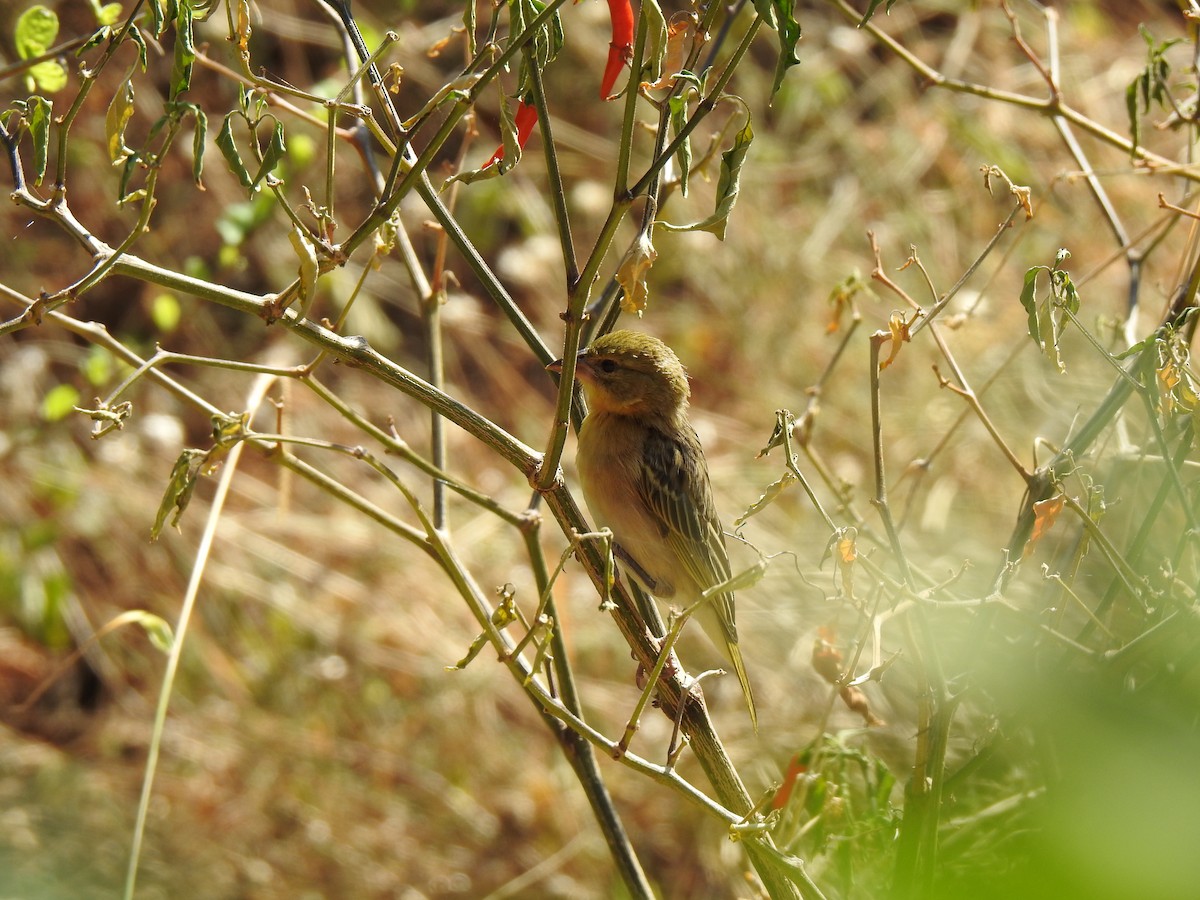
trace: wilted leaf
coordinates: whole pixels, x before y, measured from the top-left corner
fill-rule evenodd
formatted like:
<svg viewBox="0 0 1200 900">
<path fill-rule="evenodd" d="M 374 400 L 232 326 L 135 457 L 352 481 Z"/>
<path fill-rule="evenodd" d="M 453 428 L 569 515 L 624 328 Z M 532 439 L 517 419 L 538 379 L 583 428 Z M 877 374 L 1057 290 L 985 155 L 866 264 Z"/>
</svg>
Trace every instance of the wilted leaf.
<svg viewBox="0 0 1200 900">
<path fill-rule="evenodd" d="M 193 166 L 192 171 L 194 182 L 199 189 L 204 190 L 202 178 L 204 155 L 206 145 L 207 129 L 207 115 L 197 105 L 194 110 L 193 157 Z"/>
<path fill-rule="evenodd" d="M 193 39 L 193 12 L 190 2 L 179 2 L 175 22 L 176 35 L 170 84 L 169 99 L 173 101 L 182 93 L 189 89 L 195 57 L 195 51 Z"/>
<path fill-rule="evenodd" d="M 1130 124 L 1131 144 L 1131 158 L 1136 157 L 1141 135 L 1141 116 L 1150 111 L 1152 102 L 1167 107 L 1171 102 L 1168 91 L 1168 82 L 1172 67 L 1164 54 L 1181 39 L 1173 39 L 1158 43 L 1145 25 L 1139 25 L 1139 31 L 1147 46 L 1147 64 L 1127 87 L 1125 93 L 1126 109 Z"/>
<path fill-rule="evenodd" d="M 261 182 L 276 166 L 286 154 L 286 148 L 284 136 L 284 129 L 282 123 L 276 121 L 266 149 L 263 154 L 263 158 L 257 173 L 254 178 L 251 186 L 256 188 Z"/>
<path fill-rule="evenodd" d="M 237 177 L 242 186 L 249 189 L 254 187 L 255 182 L 251 177 L 244 163 L 235 141 L 233 133 L 233 117 L 242 115 L 237 112 L 230 112 L 225 117 L 216 139 L 216 143 L 224 158 L 230 171 Z"/>
<path fill-rule="evenodd" d="M 783 476 L 766 487 L 762 495 L 743 512 L 734 522 L 734 527 L 739 527 L 752 517 L 760 512 L 776 500 L 789 487 L 796 481 L 795 475 L 789 470 L 785 470 Z"/>
<path fill-rule="evenodd" d="M 678 67 L 672 71 L 668 67 L 669 30 L 661 8 L 656 0 L 645 0 L 641 5 L 641 13 L 645 16 L 646 32 L 645 72 L 655 82 L 662 76 L 669 76 L 678 71 Z M 642 83 L 643 89 L 650 89 L 651 85 Z M 653 87 L 662 87 L 656 83 Z"/>
<path fill-rule="evenodd" d="M 859 293 L 864 293 L 872 297 L 872 292 L 860 272 L 855 271 L 834 286 L 829 295 L 828 302 L 832 308 L 826 327 L 826 333 L 831 334 L 840 330 L 842 319 L 848 309 L 855 316 L 853 302 Z"/>
<path fill-rule="evenodd" d="M 657 258 L 658 254 L 647 234 L 643 230 L 630 247 L 620 265 L 615 277 L 623 289 L 622 308 L 627 312 L 635 313 L 640 316 L 646 308 L 648 299 L 647 273 Z"/>
<path fill-rule="evenodd" d="M 204 462 L 208 455 L 204 450 L 187 448 L 182 451 L 173 468 L 168 485 L 161 501 L 151 533 L 151 541 L 156 541 L 169 515 L 171 515 L 171 525 L 177 528 L 181 517 L 189 503 Z"/>
<path fill-rule="evenodd" d="M 655 70 L 655 79 L 651 82 L 641 82 L 642 92 L 672 87 L 682 71 L 689 43 L 690 31 L 695 21 L 692 16 L 677 14 L 669 25 L 664 22 L 662 36 L 665 41 L 665 49 L 651 47 L 654 53 L 661 53 L 661 57 L 657 56 L 651 57 L 659 60 Z M 677 97 L 672 97 L 672 111 L 674 112 Z M 658 26 L 656 21 L 652 27 Z"/>
<path fill-rule="evenodd" d="M 795 17 L 795 0 L 755 0 L 755 7 L 766 23 L 778 33 L 779 50 L 771 93 L 772 99 L 779 90 L 788 69 L 800 62 L 796 49 L 796 45 L 801 37 L 801 29 Z"/>
<path fill-rule="evenodd" d="M 856 545 L 857 531 L 849 528 L 843 530 L 837 535 L 834 543 L 835 551 L 835 562 L 841 577 L 841 588 L 843 596 L 850 597 L 854 596 L 853 584 L 854 566 L 857 559 L 857 549 Z"/>
<path fill-rule="evenodd" d="M 492 613 L 490 621 L 497 629 L 502 630 L 519 619 L 515 605 L 514 593 L 502 591 L 500 603 Z M 488 634 L 484 631 L 471 644 L 465 656 L 453 665 L 444 667 L 448 671 L 462 671 L 475 658 L 488 642 Z"/>
<path fill-rule="evenodd" d="M 737 592 L 745 590 L 757 584 L 765 574 L 768 566 L 768 560 L 761 556 L 755 563 L 746 569 L 739 572 L 724 581 L 705 590 L 702 595 L 704 599 L 727 592 Z"/>
<path fill-rule="evenodd" d="M 684 139 L 675 155 L 675 159 L 679 172 L 678 176 L 681 195 L 687 198 L 689 187 L 692 157 L 690 136 Z M 675 94 L 669 98 L 670 118 L 672 132 L 675 136 L 682 132 L 687 120 L 687 103 L 686 92 Z"/>
<path fill-rule="evenodd" d="M 717 188 L 716 207 L 712 215 L 701 221 L 686 225 L 674 225 L 667 223 L 660 223 L 666 231 L 687 231 L 702 230 L 711 232 L 723 240 L 728 222 L 728 218 L 736 202 L 739 191 L 740 172 L 753 138 L 752 124 L 748 116 L 746 124 L 735 136 L 734 147 L 722 154 L 721 170 Z"/>
<path fill-rule="evenodd" d="M 1025 547 L 1023 555 L 1027 557 L 1032 551 L 1034 547 L 1051 528 L 1064 507 L 1065 503 L 1065 498 L 1062 494 L 1033 504 L 1034 518 L 1033 529 L 1029 540 Z"/>
<path fill-rule="evenodd" d="M 888 357 L 878 364 L 881 371 L 890 366 L 899 354 L 902 344 L 910 341 L 912 324 L 916 321 L 919 314 L 915 314 L 911 320 L 906 320 L 900 311 L 894 311 L 889 318 L 888 327 L 889 327 L 891 348 Z"/>
<path fill-rule="evenodd" d="M 301 314 L 305 315 L 316 293 L 317 282 L 319 274 L 319 264 L 313 243 L 307 237 L 298 226 L 294 226 L 288 236 L 299 261 L 298 275 L 299 279 L 299 296 L 301 307 Z"/>
</svg>

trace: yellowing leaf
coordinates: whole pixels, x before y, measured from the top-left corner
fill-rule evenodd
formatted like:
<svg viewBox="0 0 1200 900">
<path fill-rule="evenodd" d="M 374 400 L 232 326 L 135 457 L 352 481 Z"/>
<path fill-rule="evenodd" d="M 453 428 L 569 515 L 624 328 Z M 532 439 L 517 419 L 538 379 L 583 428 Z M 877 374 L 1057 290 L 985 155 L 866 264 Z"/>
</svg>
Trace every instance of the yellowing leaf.
<svg viewBox="0 0 1200 900">
<path fill-rule="evenodd" d="M 134 112 L 134 92 L 131 79 L 132 73 L 124 81 L 111 102 L 106 115 L 105 128 L 107 145 L 110 161 L 115 165 L 120 164 L 133 153 L 124 143 L 125 128 Z"/>
<path fill-rule="evenodd" d="M 298 227 L 294 227 L 288 236 L 299 261 L 299 296 L 301 307 L 301 314 L 306 316 L 309 307 L 316 294 L 317 282 L 319 274 L 319 265 L 314 246 L 304 233 Z"/>
</svg>

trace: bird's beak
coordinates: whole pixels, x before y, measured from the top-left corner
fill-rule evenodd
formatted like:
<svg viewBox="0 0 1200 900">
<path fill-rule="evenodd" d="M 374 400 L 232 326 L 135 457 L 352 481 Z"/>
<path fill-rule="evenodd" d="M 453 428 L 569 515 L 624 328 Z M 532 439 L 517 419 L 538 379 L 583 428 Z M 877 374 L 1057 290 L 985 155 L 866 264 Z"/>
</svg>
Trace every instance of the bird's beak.
<svg viewBox="0 0 1200 900">
<path fill-rule="evenodd" d="M 562 374 L 563 360 L 559 359 L 547 365 L 545 369 L 550 372 L 558 374 Z"/>
</svg>

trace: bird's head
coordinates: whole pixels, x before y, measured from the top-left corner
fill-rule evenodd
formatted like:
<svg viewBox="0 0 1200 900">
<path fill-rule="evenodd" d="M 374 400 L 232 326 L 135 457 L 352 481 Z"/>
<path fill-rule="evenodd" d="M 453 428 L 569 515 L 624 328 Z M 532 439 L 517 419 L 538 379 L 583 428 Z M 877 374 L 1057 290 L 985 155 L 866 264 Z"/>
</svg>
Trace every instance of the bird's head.
<svg viewBox="0 0 1200 900">
<path fill-rule="evenodd" d="M 621 330 L 601 337 L 579 353 L 577 360 L 577 373 L 592 411 L 676 420 L 685 413 L 690 393 L 686 371 L 671 348 L 658 339 L 643 333 Z"/>
</svg>

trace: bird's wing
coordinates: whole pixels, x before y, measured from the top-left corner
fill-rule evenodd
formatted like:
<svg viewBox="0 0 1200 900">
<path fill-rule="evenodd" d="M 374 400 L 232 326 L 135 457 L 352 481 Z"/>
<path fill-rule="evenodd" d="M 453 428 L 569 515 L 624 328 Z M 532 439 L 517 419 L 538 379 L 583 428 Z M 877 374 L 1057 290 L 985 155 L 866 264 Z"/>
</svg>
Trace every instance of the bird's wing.
<svg viewBox="0 0 1200 900">
<path fill-rule="evenodd" d="M 687 429 L 676 436 L 651 428 L 646 437 L 638 488 L 646 507 L 658 521 L 669 545 L 685 569 L 702 589 L 716 585 L 731 578 L 731 569 L 723 533 L 713 497 L 701 445 L 693 431 Z M 738 641 L 734 621 L 734 595 L 728 591 L 710 599 L 718 613 L 726 639 L 734 644 Z"/>
</svg>

